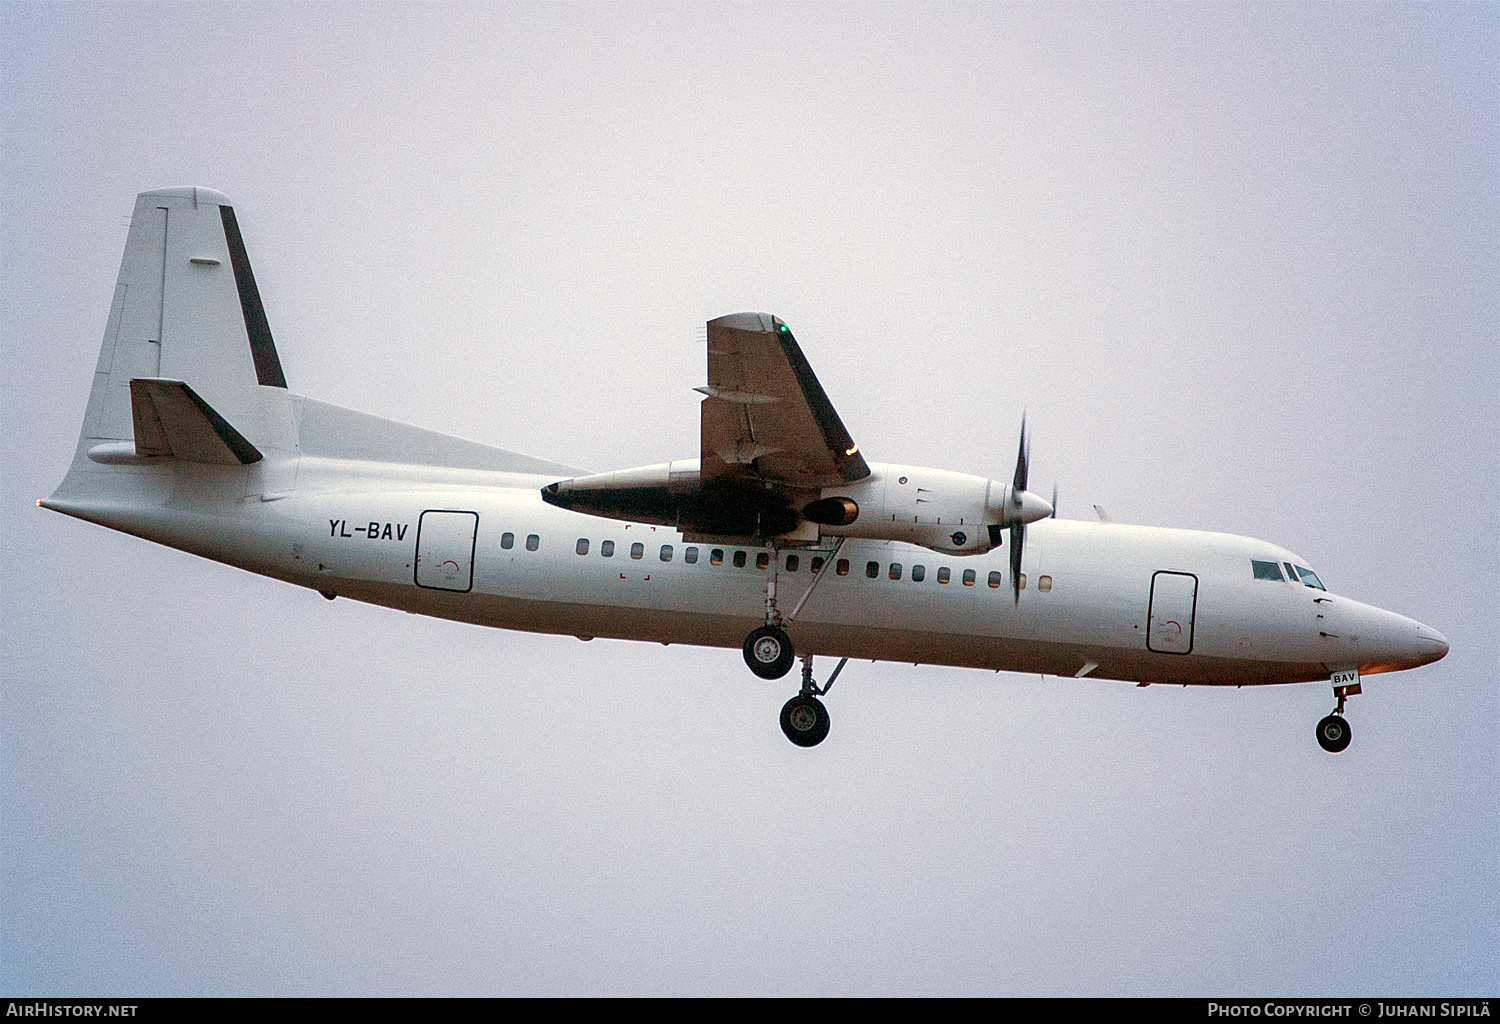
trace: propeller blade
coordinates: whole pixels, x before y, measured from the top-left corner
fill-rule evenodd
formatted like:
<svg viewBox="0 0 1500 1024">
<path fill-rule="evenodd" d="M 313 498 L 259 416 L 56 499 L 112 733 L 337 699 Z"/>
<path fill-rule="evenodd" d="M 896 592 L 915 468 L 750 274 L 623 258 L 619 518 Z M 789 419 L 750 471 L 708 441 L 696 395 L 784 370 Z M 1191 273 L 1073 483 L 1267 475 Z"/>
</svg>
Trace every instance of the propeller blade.
<svg viewBox="0 0 1500 1024">
<path fill-rule="evenodd" d="M 1052 509 L 1051 518 L 1057 518 L 1057 506 L 1058 492 L 1057 483 L 1054 482 L 1051 501 Z"/>
<path fill-rule="evenodd" d="M 1013 493 L 1018 496 L 1023 491 L 1027 489 L 1029 458 L 1029 447 L 1026 429 L 1025 413 L 1023 414 L 1017 462 L 1013 482 Z"/>
<path fill-rule="evenodd" d="M 1024 523 L 1018 523 L 1010 528 L 1011 541 L 1010 558 L 1010 564 L 1015 603 L 1018 607 L 1021 584 L 1021 567 L 1026 527 Z"/>
</svg>

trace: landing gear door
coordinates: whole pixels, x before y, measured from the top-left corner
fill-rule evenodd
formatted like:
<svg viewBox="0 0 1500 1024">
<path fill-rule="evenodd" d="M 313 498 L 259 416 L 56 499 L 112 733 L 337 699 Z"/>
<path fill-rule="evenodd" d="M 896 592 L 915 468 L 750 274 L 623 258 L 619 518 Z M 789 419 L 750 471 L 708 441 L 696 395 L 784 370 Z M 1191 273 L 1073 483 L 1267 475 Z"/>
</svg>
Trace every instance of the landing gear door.
<svg viewBox="0 0 1500 1024">
<path fill-rule="evenodd" d="M 471 511 L 428 510 L 421 514 L 418 527 L 415 582 L 420 587 L 466 592 L 472 589 L 473 565 L 478 514 Z"/>
<path fill-rule="evenodd" d="M 1147 640 L 1148 649 L 1159 653 L 1188 654 L 1192 649 L 1198 578 L 1193 574 L 1170 571 L 1159 571 L 1153 574 L 1150 601 Z"/>
</svg>

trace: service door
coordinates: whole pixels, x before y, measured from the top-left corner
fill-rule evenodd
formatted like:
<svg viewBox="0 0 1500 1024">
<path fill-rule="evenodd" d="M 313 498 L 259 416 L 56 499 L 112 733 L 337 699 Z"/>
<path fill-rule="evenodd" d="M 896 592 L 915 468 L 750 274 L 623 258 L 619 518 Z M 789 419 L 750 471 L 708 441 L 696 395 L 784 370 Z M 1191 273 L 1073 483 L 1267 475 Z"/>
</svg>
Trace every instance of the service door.
<svg viewBox="0 0 1500 1024">
<path fill-rule="evenodd" d="M 466 592 L 472 588 L 474 554 L 478 514 L 471 511 L 428 510 L 423 512 L 419 520 L 415 566 L 415 583 L 421 587 Z"/>
<path fill-rule="evenodd" d="M 1147 638 L 1148 649 L 1159 653 L 1188 654 L 1192 649 L 1196 599 L 1197 577 L 1192 574 L 1170 571 L 1159 571 L 1153 574 L 1150 601 Z"/>
</svg>

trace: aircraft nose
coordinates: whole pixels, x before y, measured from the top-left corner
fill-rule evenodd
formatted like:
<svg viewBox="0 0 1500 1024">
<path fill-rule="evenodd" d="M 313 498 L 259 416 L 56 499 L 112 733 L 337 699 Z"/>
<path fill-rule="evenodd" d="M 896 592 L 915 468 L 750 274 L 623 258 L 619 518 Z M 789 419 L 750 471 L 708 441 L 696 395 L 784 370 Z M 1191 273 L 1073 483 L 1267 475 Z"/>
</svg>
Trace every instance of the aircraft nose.
<svg viewBox="0 0 1500 1024">
<path fill-rule="evenodd" d="M 1421 623 L 1417 623 L 1416 636 L 1417 646 L 1422 662 L 1426 663 L 1440 660 L 1449 652 L 1450 646 L 1445 637 L 1438 631 Z"/>
</svg>

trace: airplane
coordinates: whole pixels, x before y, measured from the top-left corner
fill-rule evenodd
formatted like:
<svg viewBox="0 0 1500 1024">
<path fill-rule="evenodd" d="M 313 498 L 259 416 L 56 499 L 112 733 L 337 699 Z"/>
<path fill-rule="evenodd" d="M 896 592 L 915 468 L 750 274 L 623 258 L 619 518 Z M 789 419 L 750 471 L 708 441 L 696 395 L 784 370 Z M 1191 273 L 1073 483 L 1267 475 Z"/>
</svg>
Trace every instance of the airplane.
<svg viewBox="0 0 1500 1024">
<path fill-rule="evenodd" d="M 781 679 L 802 659 L 801 685 L 780 713 L 782 731 L 798 747 L 816 747 L 830 732 L 824 697 L 851 658 L 1162 684 L 1233 686 L 1322 681 L 1332 685 L 1336 706 L 1314 729 L 1319 745 L 1336 754 L 1350 744 L 1344 705 L 1366 675 L 1414 668 L 1443 658 L 1450 647 L 1441 633 L 1414 620 L 1331 593 L 1305 558 L 1270 542 L 1228 534 L 1159 528 L 1057 518 L 1055 505 L 1028 490 L 1029 444 L 1023 416 L 1016 466 L 1009 482 L 954 471 L 868 461 L 835 410 L 786 322 L 768 313 L 737 313 L 709 320 L 698 457 L 598 474 L 320 402 L 289 391 L 232 204 L 223 193 L 200 187 L 173 187 L 138 195 L 76 452 L 63 482 L 39 506 L 322 593 L 472 624 L 553 634 L 740 649 L 752 674 Z M 814 678 L 814 656 L 842 659 L 821 685 Z"/>
</svg>

